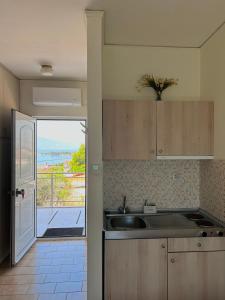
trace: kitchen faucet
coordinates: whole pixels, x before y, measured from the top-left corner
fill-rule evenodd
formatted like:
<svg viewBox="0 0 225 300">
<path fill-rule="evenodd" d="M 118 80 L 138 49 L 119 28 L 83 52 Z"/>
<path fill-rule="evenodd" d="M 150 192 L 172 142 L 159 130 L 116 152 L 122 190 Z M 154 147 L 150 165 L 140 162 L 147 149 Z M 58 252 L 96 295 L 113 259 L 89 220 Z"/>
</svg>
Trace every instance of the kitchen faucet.
<svg viewBox="0 0 225 300">
<path fill-rule="evenodd" d="M 128 207 L 126 205 L 127 200 L 126 196 L 123 196 L 123 204 L 120 208 L 119 206 L 119 212 L 123 214 L 126 214 L 128 211 Z"/>
</svg>

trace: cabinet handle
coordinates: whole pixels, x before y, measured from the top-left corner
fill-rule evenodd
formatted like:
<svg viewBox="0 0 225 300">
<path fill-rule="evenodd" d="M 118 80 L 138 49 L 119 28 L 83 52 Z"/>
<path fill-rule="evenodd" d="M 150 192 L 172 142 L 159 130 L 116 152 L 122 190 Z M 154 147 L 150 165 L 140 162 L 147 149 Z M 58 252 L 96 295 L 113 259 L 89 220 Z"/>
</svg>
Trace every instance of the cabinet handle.
<svg viewBox="0 0 225 300">
<path fill-rule="evenodd" d="M 163 151 L 162 149 L 158 149 L 160 150 L 158 151 L 160 154 L 164 152 Z"/>
<path fill-rule="evenodd" d="M 165 249 L 166 247 L 164 243 L 163 245 L 162 243 L 161 248 Z"/>
<path fill-rule="evenodd" d="M 175 258 L 171 258 L 171 263 L 175 263 L 176 262 Z"/>
<path fill-rule="evenodd" d="M 199 241 L 197 244 L 198 247 L 201 247 L 202 245 Z"/>
<path fill-rule="evenodd" d="M 155 150 L 150 150 L 151 155 L 152 154 L 155 154 Z"/>
</svg>

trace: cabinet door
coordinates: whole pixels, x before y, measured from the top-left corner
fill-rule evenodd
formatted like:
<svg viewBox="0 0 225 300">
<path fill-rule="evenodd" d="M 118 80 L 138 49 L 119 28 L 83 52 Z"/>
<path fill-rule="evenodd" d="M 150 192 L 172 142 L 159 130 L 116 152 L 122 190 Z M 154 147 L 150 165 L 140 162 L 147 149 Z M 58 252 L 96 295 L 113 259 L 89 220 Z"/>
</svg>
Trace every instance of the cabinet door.
<svg viewBox="0 0 225 300">
<path fill-rule="evenodd" d="M 132 159 L 147 160 L 156 156 L 156 106 L 155 102 L 149 101 L 128 101 L 106 100 L 103 103 L 103 159 Z"/>
<path fill-rule="evenodd" d="M 105 243 L 105 300 L 145 300 L 149 299 L 154 300 L 162 300 L 167 299 L 167 243 L 166 239 L 142 239 L 137 240 L 107 240 Z"/>
<path fill-rule="evenodd" d="M 168 254 L 168 300 L 225 300 L 225 251 L 216 251 L 214 252 L 196 252 L 172 253 Z"/>
<path fill-rule="evenodd" d="M 204 156 L 213 155 L 213 129 L 214 119 L 213 102 L 198 101 L 184 102 L 166 101 L 164 102 L 157 103 L 157 155 L 168 156 Z"/>
</svg>

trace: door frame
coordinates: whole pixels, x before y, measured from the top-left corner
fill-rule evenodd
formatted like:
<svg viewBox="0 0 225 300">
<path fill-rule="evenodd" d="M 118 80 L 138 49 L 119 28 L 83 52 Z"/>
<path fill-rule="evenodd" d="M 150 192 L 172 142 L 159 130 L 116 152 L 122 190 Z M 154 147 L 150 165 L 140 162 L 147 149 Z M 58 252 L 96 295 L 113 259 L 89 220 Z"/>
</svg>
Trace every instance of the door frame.
<svg viewBox="0 0 225 300">
<path fill-rule="evenodd" d="M 83 236 L 79 237 L 58 237 L 56 238 L 64 239 L 74 239 L 87 238 L 87 203 L 88 199 L 87 195 L 88 175 L 88 141 L 87 134 L 85 134 L 85 164 L 86 168 L 85 173 L 85 231 Z M 48 116 L 34 116 L 32 117 L 36 119 L 36 121 L 64 121 L 76 121 L 80 122 L 85 121 L 85 122 L 87 128 L 87 117 L 74 117 Z M 36 129 L 35 154 L 35 173 L 37 177 L 37 126 L 36 124 Z M 42 239 L 49 240 L 54 240 L 55 238 L 50 238 L 38 237 L 36 236 L 37 239 L 44 240 Z M 35 200 L 35 218 L 37 221 L 37 203 Z M 35 223 L 35 231 L 37 235 L 37 223 Z M 37 192 L 37 179 L 36 181 L 36 190 Z M 37 193 L 36 192 L 36 197 L 37 197 Z"/>
</svg>

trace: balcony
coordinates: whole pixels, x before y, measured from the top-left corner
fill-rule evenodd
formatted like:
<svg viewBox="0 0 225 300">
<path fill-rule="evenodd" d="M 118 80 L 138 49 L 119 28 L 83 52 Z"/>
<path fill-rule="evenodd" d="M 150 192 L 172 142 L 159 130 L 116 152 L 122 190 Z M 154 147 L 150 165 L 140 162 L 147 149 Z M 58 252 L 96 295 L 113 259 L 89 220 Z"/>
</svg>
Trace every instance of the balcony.
<svg viewBox="0 0 225 300">
<path fill-rule="evenodd" d="M 37 175 L 37 237 L 41 237 L 46 236 L 47 238 L 49 232 L 55 232 L 56 236 L 81 236 L 85 235 L 85 212 L 86 190 L 86 182 L 84 173 L 52 173 L 39 172 Z"/>
</svg>

